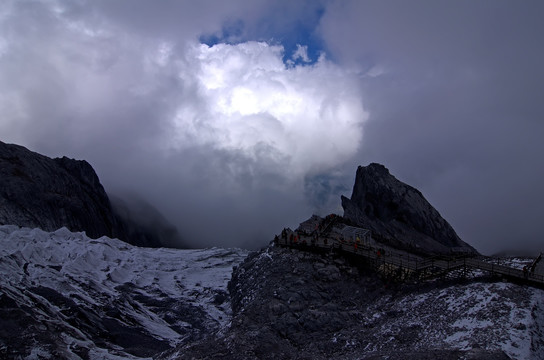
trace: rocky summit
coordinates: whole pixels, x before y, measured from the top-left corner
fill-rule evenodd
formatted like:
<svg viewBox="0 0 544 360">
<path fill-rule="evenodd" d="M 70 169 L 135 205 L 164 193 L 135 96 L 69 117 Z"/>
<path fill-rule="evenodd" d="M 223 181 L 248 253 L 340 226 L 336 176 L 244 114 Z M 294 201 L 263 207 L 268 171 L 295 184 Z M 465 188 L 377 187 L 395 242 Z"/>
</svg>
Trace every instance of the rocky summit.
<svg viewBox="0 0 544 360">
<path fill-rule="evenodd" d="M 36 227 L 49 231 L 56 230 L 64 226 L 73 231 L 84 231 L 91 237 L 96 238 L 102 236 L 116 237 L 120 235 L 117 221 L 112 211 L 108 197 L 95 172 L 88 162 L 70 159 L 66 157 L 53 159 L 31 151 L 21 146 L 0 142 L 0 224 Z"/>
<path fill-rule="evenodd" d="M 72 231 L 85 231 L 90 238 L 97 238 L 103 236 L 120 239 L 135 245 L 152 247 L 169 246 L 183 247 L 183 243 L 176 228 L 167 222 L 158 211 L 141 199 L 128 198 L 128 199 L 115 198 L 113 205 L 91 164 L 84 160 L 76 160 L 65 157 L 53 159 L 29 150 L 22 146 L 0 142 L 0 225 L 14 225 L 51 231 L 64 227 Z"/>
<path fill-rule="evenodd" d="M 342 206 L 344 210 L 344 218 L 349 220 L 357 226 L 371 230 L 373 238 L 388 245 L 413 252 L 419 252 L 427 254 L 449 254 L 455 252 L 478 254 L 475 249 L 460 239 L 452 227 L 424 197 L 420 191 L 400 181 L 390 174 L 388 169 L 381 164 L 373 163 L 367 166 L 359 166 L 356 173 L 356 177 L 351 199 L 342 196 Z"/>
</svg>

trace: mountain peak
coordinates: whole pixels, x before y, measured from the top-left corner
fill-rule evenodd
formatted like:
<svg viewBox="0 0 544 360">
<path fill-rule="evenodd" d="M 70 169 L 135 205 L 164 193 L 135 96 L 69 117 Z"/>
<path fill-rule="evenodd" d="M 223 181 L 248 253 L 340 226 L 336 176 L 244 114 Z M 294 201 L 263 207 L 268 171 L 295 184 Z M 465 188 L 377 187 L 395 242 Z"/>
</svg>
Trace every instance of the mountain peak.
<svg viewBox="0 0 544 360">
<path fill-rule="evenodd" d="M 372 163 L 367 166 L 358 166 L 355 182 L 351 198 L 342 197 L 342 205 L 344 209 L 344 217 L 358 226 L 371 230 L 375 239 L 396 247 L 412 251 L 433 254 L 451 253 L 453 251 L 459 251 L 471 253 L 477 253 L 475 249 L 461 240 L 452 227 L 424 197 L 420 191 L 411 186 L 400 181 L 393 176 L 385 166 L 377 163 Z"/>
</svg>

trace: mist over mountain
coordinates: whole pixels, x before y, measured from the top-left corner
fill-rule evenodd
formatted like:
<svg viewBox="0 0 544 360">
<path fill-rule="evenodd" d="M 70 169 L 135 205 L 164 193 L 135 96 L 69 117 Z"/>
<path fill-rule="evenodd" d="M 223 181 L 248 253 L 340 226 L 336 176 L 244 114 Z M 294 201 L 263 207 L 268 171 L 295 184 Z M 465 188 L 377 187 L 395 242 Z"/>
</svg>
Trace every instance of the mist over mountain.
<svg viewBox="0 0 544 360">
<path fill-rule="evenodd" d="M 192 247 L 184 241 L 177 228 L 168 221 L 156 208 L 136 194 L 124 194 L 120 197 L 109 193 L 109 197 L 113 212 L 120 221 L 125 241 L 138 246 L 185 248 Z"/>
<path fill-rule="evenodd" d="M 544 273 L 542 227 L 544 208 L 544 140 L 543 1 L 329 0 L 160 0 L 1 0 L 0 15 L 0 359 L 19 360 L 65 359 L 88 360 L 260 359 L 409 360 L 544 359 Z"/>
<path fill-rule="evenodd" d="M 544 356 L 544 291 L 536 287 L 543 281 L 524 282 L 523 274 L 537 280 L 544 275 L 540 258 L 484 258 L 477 260 L 486 268 L 495 262 L 519 275 L 504 277 L 497 273 L 459 266 L 444 272 L 433 262 L 458 264 L 479 254 L 461 239 L 418 190 L 396 179 L 384 166 L 375 163 L 358 168 L 351 198 L 342 198 L 345 215 L 312 216 L 294 231 L 285 227 L 268 246 L 251 254 L 242 249 L 210 248 L 190 250 L 167 248 L 184 242 L 179 232 L 152 205 L 133 193 L 109 199 L 92 167 L 87 162 L 63 158 L 51 159 L 18 146 L 0 143 L 1 186 L 0 265 L 0 357 L 8 359 L 173 359 L 198 358 L 255 359 L 299 358 L 324 359 L 387 359 L 395 356 L 404 359 L 537 359 Z M 318 175 L 307 181 L 319 204 L 328 202 L 325 194 L 337 191 L 335 177 Z M 390 256 L 401 256 L 401 267 L 355 255 L 359 245 L 378 260 Z M 423 273 L 402 267 L 402 261 L 428 264 Z M 369 234 L 361 240 L 353 234 Z M 325 249 L 315 246 L 325 240 Z"/>
<path fill-rule="evenodd" d="M 295 227 L 310 214 L 342 213 L 339 195 L 349 196 L 355 167 L 373 162 L 385 164 L 395 176 L 419 189 L 461 237 L 481 252 L 489 254 L 505 249 L 537 251 L 542 241 L 540 225 L 544 201 L 544 169 L 538 165 L 544 146 L 540 136 L 544 131 L 544 110 L 538 94 L 544 93 L 544 50 L 540 43 L 544 25 L 539 16 L 544 10 L 544 2 L 497 0 L 491 3 L 462 0 L 447 4 L 433 1 L 313 0 L 242 0 L 164 1 L 159 4 L 128 0 L 50 0 L 32 1 L 4 0 L 0 24 L 0 129 L 2 141 L 19 144 L 52 158 L 65 156 L 89 161 L 109 194 L 135 193 L 155 207 L 181 232 L 183 240 L 211 246 L 219 241 L 226 246 L 265 246 L 267 235 L 283 225 Z"/>
<path fill-rule="evenodd" d="M 176 228 L 170 224 L 154 207 L 135 196 L 128 196 L 124 199 L 113 197 L 113 203 L 109 198 L 93 168 L 88 162 L 75 160 L 65 157 L 52 159 L 29 150 L 21 146 L 0 142 L 0 224 L 36 227 L 48 231 L 53 231 L 65 226 L 72 231 L 84 231 L 92 238 L 97 238 L 102 236 L 115 237 L 135 245 L 155 247 L 164 246 L 184 246 Z"/>
</svg>

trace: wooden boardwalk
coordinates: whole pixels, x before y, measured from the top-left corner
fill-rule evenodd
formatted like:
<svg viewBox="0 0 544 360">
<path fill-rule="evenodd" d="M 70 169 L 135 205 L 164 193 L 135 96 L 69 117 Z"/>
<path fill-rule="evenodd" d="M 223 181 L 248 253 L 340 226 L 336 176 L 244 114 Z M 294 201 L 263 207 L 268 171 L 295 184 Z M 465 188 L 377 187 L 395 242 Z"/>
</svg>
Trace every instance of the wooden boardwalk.
<svg viewBox="0 0 544 360">
<path fill-rule="evenodd" d="M 385 250 L 377 244 L 357 238 L 357 240 L 347 241 L 331 235 L 332 226 L 328 225 L 323 227 L 326 231 L 299 234 L 291 231 L 283 231 L 281 235 L 275 238 L 275 243 L 280 246 L 292 247 L 304 250 L 334 250 L 354 255 L 371 264 L 383 272 L 402 279 L 424 279 L 445 276 L 455 271 L 462 273 L 472 270 L 478 270 L 513 281 L 544 287 L 544 274 L 534 273 L 535 263 L 530 267 L 523 269 L 497 264 L 497 260 L 482 257 L 456 256 L 442 256 L 425 258 L 389 248 Z M 361 229 L 362 234 L 368 230 Z M 541 255 L 536 261 L 540 261 Z"/>
</svg>

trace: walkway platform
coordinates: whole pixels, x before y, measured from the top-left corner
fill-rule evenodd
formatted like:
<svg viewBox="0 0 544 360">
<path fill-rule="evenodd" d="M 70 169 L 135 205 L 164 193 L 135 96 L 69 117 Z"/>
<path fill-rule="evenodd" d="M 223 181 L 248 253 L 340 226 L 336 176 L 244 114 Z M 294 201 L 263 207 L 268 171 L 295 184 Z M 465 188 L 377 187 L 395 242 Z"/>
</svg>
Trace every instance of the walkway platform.
<svg viewBox="0 0 544 360">
<path fill-rule="evenodd" d="M 445 256 L 425 258 L 388 247 L 382 246 L 371 239 L 369 230 L 352 227 L 334 228 L 332 222 L 325 221 L 322 227 L 323 231 L 318 231 L 299 233 L 286 229 L 275 240 L 276 245 L 297 248 L 303 250 L 326 250 L 337 251 L 353 255 L 375 266 L 381 271 L 401 278 L 424 279 L 440 277 L 457 270 L 480 270 L 496 276 L 500 276 L 508 280 L 544 287 L 544 274 L 534 270 L 543 268 L 542 254 L 534 261 L 532 265 L 521 269 L 494 263 L 491 258 L 480 258 L 465 256 Z"/>
</svg>

